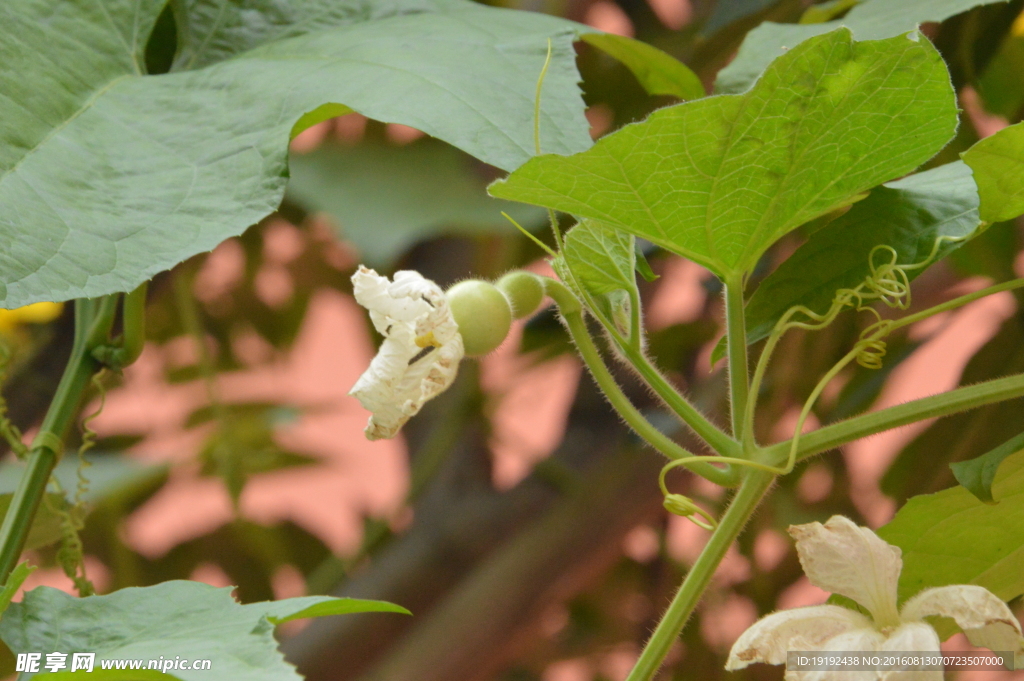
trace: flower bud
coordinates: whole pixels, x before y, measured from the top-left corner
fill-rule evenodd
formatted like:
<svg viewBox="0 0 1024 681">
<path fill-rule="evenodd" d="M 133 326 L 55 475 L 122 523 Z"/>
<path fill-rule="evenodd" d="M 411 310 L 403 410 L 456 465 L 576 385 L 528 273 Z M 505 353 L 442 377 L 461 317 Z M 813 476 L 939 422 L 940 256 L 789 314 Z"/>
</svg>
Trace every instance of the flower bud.
<svg viewBox="0 0 1024 681">
<path fill-rule="evenodd" d="M 532 315 L 540 305 L 544 296 L 544 285 L 539 276 L 529 272 L 520 270 L 507 273 L 496 282 L 496 286 L 508 298 L 515 319 L 521 319 Z"/>
<path fill-rule="evenodd" d="M 492 284 L 479 280 L 465 280 L 454 285 L 446 293 L 448 303 L 462 339 L 467 356 L 478 356 L 487 354 L 496 348 L 503 342 L 511 327 L 512 311 L 509 301 L 501 291 Z"/>
</svg>

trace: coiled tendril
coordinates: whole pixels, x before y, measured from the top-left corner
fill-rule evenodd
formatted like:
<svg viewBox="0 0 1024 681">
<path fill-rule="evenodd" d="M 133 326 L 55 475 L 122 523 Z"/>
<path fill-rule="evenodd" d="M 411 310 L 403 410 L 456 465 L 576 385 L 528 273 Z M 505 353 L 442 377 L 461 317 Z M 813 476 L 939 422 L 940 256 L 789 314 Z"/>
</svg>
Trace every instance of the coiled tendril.
<svg viewBox="0 0 1024 681">
<path fill-rule="evenodd" d="M 78 451 L 77 480 L 73 502 L 68 506 L 55 507 L 49 496 L 45 497 L 48 508 L 60 518 L 61 544 L 56 555 L 56 560 L 68 578 L 72 580 L 81 597 L 95 594 L 95 587 L 87 577 L 84 562 L 84 550 L 80 535 L 86 517 L 85 498 L 89 488 L 89 481 L 85 474 L 85 470 L 92 465 L 85 457 L 86 453 L 95 446 L 98 435 L 91 427 L 91 423 L 102 413 L 105 404 L 106 392 L 103 380 L 108 372 L 105 368 L 92 375 L 92 383 L 99 396 L 99 406 L 94 412 L 83 419 L 81 424 L 82 438 Z M 66 498 L 66 494 L 56 477 L 51 475 L 50 483 L 60 497 Z"/>
<path fill-rule="evenodd" d="M 877 320 L 863 330 L 853 348 L 828 371 L 816 385 L 802 407 L 795 429 L 786 463 L 781 467 L 771 466 L 760 462 L 732 457 L 693 455 L 671 461 L 662 468 L 659 483 L 664 496 L 664 507 L 670 512 L 687 518 L 704 529 L 713 530 L 718 522 L 688 496 L 668 492 L 665 482 L 666 472 L 677 467 L 686 467 L 695 461 L 736 464 L 770 472 L 776 475 L 786 475 L 793 470 L 804 424 L 814 404 L 828 383 L 853 360 L 867 369 L 881 369 L 887 346 L 884 339 L 891 331 L 895 321 L 883 319 L 871 303 L 879 301 L 891 308 L 905 310 L 911 306 L 910 272 L 927 267 L 935 258 L 943 244 L 961 241 L 967 237 L 942 236 L 936 239 L 928 256 L 920 262 L 907 265 L 898 264 L 899 253 L 889 245 L 877 245 L 869 253 L 869 273 L 857 287 L 838 289 L 827 312 L 820 314 L 803 305 L 792 306 L 779 319 L 768 338 L 752 380 L 746 415 L 746 432 L 753 433 L 753 421 L 756 401 L 768 362 L 778 342 L 787 330 L 798 328 L 813 331 L 825 328 L 846 308 L 870 312 Z M 876 256 L 881 253 L 889 256 L 879 263 Z"/>
</svg>

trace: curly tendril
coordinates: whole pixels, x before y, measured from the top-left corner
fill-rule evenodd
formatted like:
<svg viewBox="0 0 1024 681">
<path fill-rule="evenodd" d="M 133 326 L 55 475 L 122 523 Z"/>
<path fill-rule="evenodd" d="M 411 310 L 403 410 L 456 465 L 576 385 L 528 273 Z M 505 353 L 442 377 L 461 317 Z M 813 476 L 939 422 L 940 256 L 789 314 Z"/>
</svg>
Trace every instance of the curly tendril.
<svg viewBox="0 0 1024 681">
<path fill-rule="evenodd" d="M 717 526 L 717 521 L 689 497 L 668 492 L 664 477 L 669 470 L 697 461 L 735 464 L 766 471 L 778 475 L 790 474 L 795 466 L 800 438 L 806 419 L 821 393 L 831 380 L 854 359 L 866 369 L 881 369 L 886 351 L 885 337 L 893 330 L 895 321 L 883 319 L 871 303 L 879 301 L 891 308 L 905 310 L 911 306 L 910 272 L 927 267 L 936 257 L 943 243 L 954 243 L 967 238 L 943 236 L 936 239 L 928 256 L 920 262 L 906 265 L 898 264 L 899 253 L 889 245 L 877 245 L 869 253 L 869 273 L 858 286 L 837 291 L 827 312 L 820 314 L 803 305 L 791 306 L 778 321 L 769 336 L 754 373 L 750 394 L 756 397 L 747 403 L 746 432 L 752 433 L 756 401 L 768 362 L 780 338 L 790 329 L 797 328 L 813 331 L 825 328 L 846 308 L 873 314 L 877 320 L 863 330 L 853 348 L 821 378 L 803 405 L 798 419 L 785 465 L 778 467 L 747 459 L 717 456 L 690 456 L 675 460 L 663 467 L 659 479 L 666 510 L 687 518 L 702 528 L 710 530 Z M 879 261 L 878 254 L 889 256 Z"/>
<path fill-rule="evenodd" d="M 99 396 L 99 406 L 94 412 L 83 419 L 81 424 L 82 438 L 78 451 L 77 480 L 73 502 L 68 507 L 55 508 L 54 504 L 46 497 L 46 502 L 50 510 L 60 518 L 61 544 L 56 556 L 56 560 L 68 578 L 72 580 L 78 593 L 82 597 L 95 594 L 95 587 L 87 577 L 84 562 L 84 548 L 80 536 L 80 532 L 84 526 L 86 513 L 85 496 L 88 492 L 90 482 L 85 474 L 85 470 L 92 465 L 85 457 L 86 453 L 95 446 L 98 435 L 91 427 L 91 423 L 101 415 L 105 405 L 106 391 L 103 381 L 108 371 L 105 367 L 93 375 L 92 383 Z M 51 484 L 60 496 L 66 498 L 66 494 L 56 477 L 51 475 Z"/>
<path fill-rule="evenodd" d="M 676 467 L 685 466 L 690 459 L 686 458 L 673 461 L 664 466 L 659 475 L 659 485 L 664 497 L 663 507 L 673 514 L 688 518 L 692 522 L 705 530 L 712 531 L 717 527 L 718 522 L 711 514 L 698 505 L 690 498 L 682 494 L 670 493 L 667 488 L 665 478 L 668 471 Z"/>
</svg>

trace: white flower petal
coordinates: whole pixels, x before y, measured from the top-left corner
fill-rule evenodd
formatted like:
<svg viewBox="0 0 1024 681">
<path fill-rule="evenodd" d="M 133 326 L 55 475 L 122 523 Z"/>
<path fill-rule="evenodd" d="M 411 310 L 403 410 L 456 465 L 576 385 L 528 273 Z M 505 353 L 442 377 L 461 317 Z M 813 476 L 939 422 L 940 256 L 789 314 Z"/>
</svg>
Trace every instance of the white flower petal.
<svg viewBox="0 0 1024 681">
<path fill-rule="evenodd" d="M 937 634 L 931 626 L 922 622 L 907 622 L 895 629 L 880 647 L 878 652 L 902 652 L 926 654 L 934 654 L 940 652 L 940 642 Z M 938 669 L 923 671 L 905 671 L 895 670 L 884 672 L 881 676 L 882 681 L 943 681 L 943 671 Z"/>
<path fill-rule="evenodd" d="M 796 541 L 799 557 L 805 573 L 811 582 L 818 587 L 850 598 L 871 612 L 878 627 L 895 626 L 899 623 L 897 608 L 897 582 L 902 566 L 900 549 L 885 542 L 867 527 L 859 527 L 846 517 L 836 515 L 823 524 L 818 523 L 790 526 L 789 531 Z"/>
<path fill-rule="evenodd" d="M 871 621 L 859 613 L 849 609 L 833 605 L 821 605 L 786 610 L 770 614 L 759 620 L 744 632 L 732 647 L 726 666 L 726 670 L 738 670 L 756 662 L 775 664 L 786 663 L 788 650 L 818 650 L 828 641 L 841 634 L 855 630 L 873 631 Z"/>
<path fill-rule="evenodd" d="M 425 402 L 445 390 L 454 380 L 464 352 L 462 340 L 443 291 L 434 283 L 411 271 L 396 272 L 393 282 L 362 265 L 352 278 L 356 300 L 369 310 L 373 325 L 385 338 L 374 360 L 350 391 L 372 415 L 365 431 L 370 440 L 393 437 L 409 418 L 417 413 Z"/>
<path fill-rule="evenodd" d="M 996 651 L 1013 651 L 1019 662 L 1024 663 L 1024 638 L 1020 624 L 1005 602 L 985 588 L 975 585 L 953 585 L 924 590 L 905 603 L 901 615 L 904 620 L 913 621 L 934 615 L 953 618 L 972 644 Z"/>
<path fill-rule="evenodd" d="M 837 635 L 824 642 L 818 649 L 823 654 L 870 653 L 879 649 L 884 642 L 886 636 L 874 629 L 869 619 L 860 616 L 867 624 L 862 628 L 857 628 Z M 881 674 L 875 670 L 852 670 L 843 665 L 838 665 L 831 669 L 798 672 L 793 677 L 795 681 L 875 681 Z M 787 672 L 787 680 L 791 677 Z"/>
</svg>

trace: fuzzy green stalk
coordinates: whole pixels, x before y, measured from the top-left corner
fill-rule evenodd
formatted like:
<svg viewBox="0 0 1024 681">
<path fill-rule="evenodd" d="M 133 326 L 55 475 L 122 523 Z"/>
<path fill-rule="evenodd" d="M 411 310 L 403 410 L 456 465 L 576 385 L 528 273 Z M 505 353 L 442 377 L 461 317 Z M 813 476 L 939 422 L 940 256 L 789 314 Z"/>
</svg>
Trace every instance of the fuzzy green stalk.
<svg viewBox="0 0 1024 681">
<path fill-rule="evenodd" d="M 668 381 L 650 361 L 643 350 L 642 337 L 643 332 L 640 317 L 640 300 L 636 289 L 631 290 L 631 327 L 629 339 L 623 338 L 614 324 L 601 313 L 599 308 L 583 287 L 578 285 L 591 314 L 599 322 L 620 352 L 628 360 L 630 365 L 673 413 L 687 425 L 717 453 L 726 456 L 739 457 L 741 453 L 740 444 L 710 421 L 680 393 Z M 544 277 L 546 292 L 558 302 L 551 290 L 561 289 L 559 295 L 564 299 L 571 299 L 573 307 L 580 308 L 579 302 L 563 283 Z M 566 309 L 559 303 L 560 308 L 565 315 Z"/>
<path fill-rule="evenodd" d="M 33 521 L 49 482 L 52 471 L 63 452 L 63 439 L 77 417 L 82 400 L 93 375 L 102 367 L 91 352 L 107 340 L 116 311 L 119 295 L 114 294 L 95 300 L 75 300 L 75 336 L 71 355 L 38 434 L 31 447 L 27 459 L 27 468 L 20 481 L 0 529 L 0 583 L 5 583 L 17 564 Z"/>
<path fill-rule="evenodd" d="M 744 417 L 746 413 L 749 391 L 748 362 L 745 323 L 745 308 L 741 281 L 734 280 L 725 282 L 725 290 L 729 385 L 730 395 L 730 414 L 734 437 L 742 443 L 745 449 L 753 442 L 752 433 L 744 431 Z"/>
<path fill-rule="evenodd" d="M 582 359 L 604 395 L 614 409 L 639 436 L 664 455 L 672 460 L 693 457 L 691 453 L 670 439 L 651 424 L 630 401 L 618 385 L 605 364 L 589 332 L 578 300 L 559 282 L 548 279 L 544 281 L 546 290 L 558 305 L 568 330 Z M 696 461 L 688 467 L 697 473 L 717 484 L 730 487 L 735 486 L 738 481 L 738 472 L 730 468 L 723 469 L 706 462 Z"/>
<path fill-rule="evenodd" d="M 677 639 L 729 548 L 738 536 L 775 478 L 774 474 L 760 470 L 751 470 L 746 473 L 736 494 L 705 547 L 689 572 L 647 643 L 626 681 L 650 681 L 660 668 L 672 645 Z"/>
</svg>

